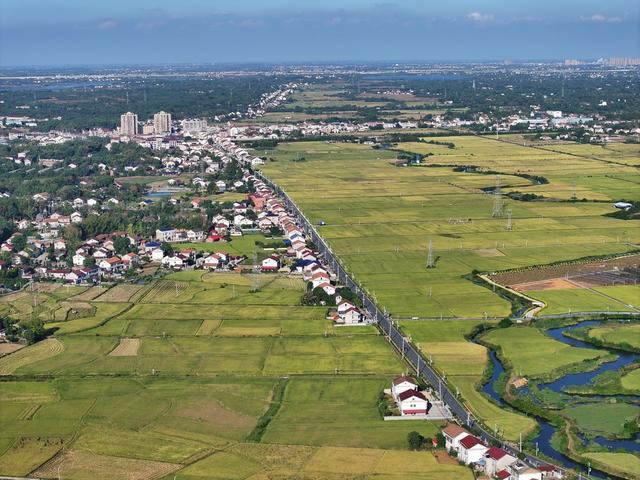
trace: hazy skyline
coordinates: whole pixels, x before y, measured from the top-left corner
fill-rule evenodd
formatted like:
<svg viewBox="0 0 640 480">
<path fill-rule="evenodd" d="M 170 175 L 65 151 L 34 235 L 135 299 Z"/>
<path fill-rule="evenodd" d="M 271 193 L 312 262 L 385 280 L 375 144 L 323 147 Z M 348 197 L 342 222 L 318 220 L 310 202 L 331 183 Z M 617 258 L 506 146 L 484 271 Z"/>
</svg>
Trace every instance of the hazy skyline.
<svg viewBox="0 0 640 480">
<path fill-rule="evenodd" d="M 640 56 L 638 3 L 620 0 L 600 1 L 588 0 L 520 2 L 491 0 L 480 1 L 462 0 L 445 4 L 413 0 L 382 2 L 359 0 L 342 1 L 238 0 L 234 2 L 193 0 L 180 2 L 159 0 L 92 2 L 77 0 L 0 0 L 0 65 L 257 62 L 336 61 L 409 61 L 527 59 L 594 58 L 604 56 Z"/>
</svg>

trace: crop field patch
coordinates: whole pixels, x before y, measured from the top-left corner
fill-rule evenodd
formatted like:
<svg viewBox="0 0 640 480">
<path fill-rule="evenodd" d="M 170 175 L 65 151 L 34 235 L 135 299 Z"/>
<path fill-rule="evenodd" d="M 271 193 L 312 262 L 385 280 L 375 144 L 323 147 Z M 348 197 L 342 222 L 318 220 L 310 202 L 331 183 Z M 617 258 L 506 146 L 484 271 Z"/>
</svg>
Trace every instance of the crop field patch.
<svg viewBox="0 0 640 480">
<path fill-rule="evenodd" d="M 137 356 L 140 345 L 140 339 L 136 338 L 124 338 L 120 340 L 120 342 L 109 354 L 109 356 Z"/>
<path fill-rule="evenodd" d="M 200 336 L 205 336 L 210 335 L 219 328 L 222 322 L 221 320 L 214 320 L 208 319 L 210 320 L 203 320 L 196 332 L 195 335 Z"/>
<path fill-rule="evenodd" d="M 94 299 L 95 301 L 102 302 L 129 302 L 133 296 L 137 294 L 145 286 L 141 285 L 119 284 L 114 286 Z"/>
<path fill-rule="evenodd" d="M 203 421 L 214 422 L 224 428 L 241 429 L 239 430 L 248 431 L 255 425 L 255 418 L 226 408 L 220 403 L 214 400 L 203 399 L 201 400 L 191 400 L 187 405 L 182 405 L 175 410 L 175 415 L 199 421 Z"/>
<path fill-rule="evenodd" d="M 505 256 L 505 254 L 499 250 L 494 248 L 495 249 L 479 249 L 474 251 L 476 254 L 482 257 L 498 257 Z"/>
<path fill-rule="evenodd" d="M 0 471 L 4 475 L 21 476 L 25 476 L 55 455 L 63 446 L 64 442 L 62 438 L 38 437 L 19 437 L 9 449 L 0 456 Z"/>
<path fill-rule="evenodd" d="M 163 477 L 179 469 L 182 465 L 164 462 L 132 459 L 121 457 L 116 457 L 96 454 L 88 452 L 69 450 L 35 472 L 34 475 L 46 478 L 57 478 L 58 476 L 80 480 L 111 480 L 115 478 L 127 478 L 131 480 L 146 480 Z"/>
<path fill-rule="evenodd" d="M 89 301 L 93 300 L 103 294 L 107 289 L 101 286 L 93 286 L 83 292 L 76 295 L 70 298 L 70 300 L 77 301 Z"/>
<path fill-rule="evenodd" d="M 61 342 L 54 338 L 49 338 L 36 344 L 20 350 L 12 354 L 0 358 L 0 375 L 9 375 L 13 373 L 18 369 L 24 366 L 61 354 L 64 350 L 64 346 Z"/>
</svg>

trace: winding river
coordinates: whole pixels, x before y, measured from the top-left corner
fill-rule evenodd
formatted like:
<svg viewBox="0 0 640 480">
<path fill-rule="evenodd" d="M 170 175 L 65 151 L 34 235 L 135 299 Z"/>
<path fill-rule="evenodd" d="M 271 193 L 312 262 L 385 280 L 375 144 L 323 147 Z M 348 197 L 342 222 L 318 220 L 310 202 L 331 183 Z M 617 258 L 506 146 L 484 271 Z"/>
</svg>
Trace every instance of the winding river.
<svg viewBox="0 0 640 480">
<path fill-rule="evenodd" d="M 576 324 L 547 330 L 547 334 L 556 340 L 574 347 L 605 350 L 618 356 L 616 360 L 602 364 L 594 370 L 588 372 L 574 373 L 567 374 L 556 380 L 539 385 L 539 389 L 549 389 L 554 392 L 561 393 L 564 387 L 588 385 L 597 376 L 608 371 L 616 371 L 630 364 L 640 360 L 640 355 L 636 354 L 613 351 L 565 336 L 564 332 L 586 327 L 597 326 L 603 322 L 597 321 L 583 321 Z M 582 465 L 574 461 L 552 447 L 551 439 L 557 428 L 541 418 L 536 418 L 540 426 L 540 433 L 532 440 L 537 443 L 540 452 L 562 465 L 569 468 L 584 469 Z M 496 383 L 505 369 L 492 349 L 489 354 L 493 367 L 492 376 L 482 389 L 485 394 L 501 405 L 506 405 L 498 392 Z M 634 439 L 613 440 L 602 437 L 595 437 L 595 442 L 611 450 L 622 449 L 635 452 L 640 452 L 640 439 L 637 435 Z M 579 396 L 581 403 L 598 400 L 605 397 L 599 395 Z M 591 473 L 591 477 L 606 479 L 612 476 L 594 469 Z M 630 396 L 614 396 L 618 398 L 630 398 Z M 633 399 L 640 400 L 636 395 Z"/>
</svg>

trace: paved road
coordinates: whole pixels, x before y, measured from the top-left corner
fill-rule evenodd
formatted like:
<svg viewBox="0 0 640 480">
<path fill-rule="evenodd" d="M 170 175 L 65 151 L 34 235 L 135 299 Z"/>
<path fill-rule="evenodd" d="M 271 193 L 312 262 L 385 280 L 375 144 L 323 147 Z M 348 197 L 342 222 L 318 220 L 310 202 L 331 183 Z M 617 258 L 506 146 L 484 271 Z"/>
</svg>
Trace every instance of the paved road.
<svg viewBox="0 0 640 480">
<path fill-rule="evenodd" d="M 322 237 L 317 232 L 313 225 L 284 191 L 257 171 L 256 175 L 272 188 L 282 200 L 287 208 L 295 218 L 298 224 L 315 244 L 324 259 L 324 263 L 334 270 L 340 282 L 348 287 L 361 298 L 364 308 L 371 317 L 376 320 L 378 327 L 404 359 L 416 370 L 417 375 L 434 387 L 443 401 L 447 404 L 459 421 L 487 443 L 498 442 L 509 453 L 515 456 L 520 453 L 518 449 L 511 445 L 505 443 L 477 421 L 472 414 L 431 366 L 419 353 L 412 343 L 402 335 L 398 329 L 351 277 L 346 272 Z M 525 459 L 533 466 L 545 465 L 550 463 L 531 455 L 525 453 Z M 558 470 L 565 472 L 563 468 L 557 466 Z"/>
</svg>

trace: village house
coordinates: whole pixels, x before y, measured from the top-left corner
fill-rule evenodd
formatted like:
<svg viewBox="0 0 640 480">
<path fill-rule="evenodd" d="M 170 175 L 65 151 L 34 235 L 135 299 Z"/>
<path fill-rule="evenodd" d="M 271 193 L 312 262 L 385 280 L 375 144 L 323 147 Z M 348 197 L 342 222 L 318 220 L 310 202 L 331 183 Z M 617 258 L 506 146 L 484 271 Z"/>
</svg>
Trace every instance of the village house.
<svg viewBox="0 0 640 480">
<path fill-rule="evenodd" d="M 406 390 L 398 395 L 397 404 L 402 416 L 411 415 L 425 415 L 429 412 L 430 404 L 425 395 L 417 390 Z"/>
<path fill-rule="evenodd" d="M 173 255 L 175 256 L 170 256 L 162 258 L 162 265 L 169 268 L 176 269 L 181 269 L 184 267 L 184 263 L 183 259 L 179 256 L 177 255 Z"/>
<path fill-rule="evenodd" d="M 98 264 L 98 268 L 102 271 L 106 273 L 115 273 L 123 269 L 124 265 L 119 257 L 113 256 L 102 260 Z"/>
<path fill-rule="evenodd" d="M 530 466 L 527 464 L 519 460 L 508 467 L 507 470 L 510 474 L 509 480 L 542 480 L 542 472 L 539 470 Z"/>
<path fill-rule="evenodd" d="M 459 441 L 458 456 L 459 460 L 468 465 L 479 462 L 484 456 L 488 449 L 488 447 L 482 443 L 479 439 L 472 435 L 467 435 Z"/>
<path fill-rule="evenodd" d="M 392 382 L 392 386 L 391 391 L 393 397 L 396 402 L 400 394 L 406 391 L 416 391 L 419 389 L 419 385 L 417 383 L 413 378 L 405 376 L 396 377 Z M 348 302 L 343 302 L 343 304 L 347 304 L 352 305 Z"/>
<path fill-rule="evenodd" d="M 268 257 L 261 262 L 261 270 L 264 271 L 277 271 L 279 268 L 279 261 L 277 256 L 273 255 L 269 257 Z"/>
<path fill-rule="evenodd" d="M 160 262 L 164 259 L 164 254 L 163 250 L 159 248 L 156 248 L 151 251 L 151 260 L 154 262 Z"/>
<path fill-rule="evenodd" d="M 484 472 L 490 476 L 495 476 L 500 471 L 504 470 L 510 465 L 516 462 L 518 459 L 510 455 L 502 449 L 497 447 L 490 447 L 484 455 L 484 459 L 479 462 L 484 465 Z"/>
<path fill-rule="evenodd" d="M 468 431 L 458 425 L 452 423 L 446 426 L 442 431 L 442 433 L 445 439 L 445 449 L 450 452 L 453 451 L 457 452 L 459 448 L 459 443 L 461 439 L 469 435 Z"/>
</svg>

